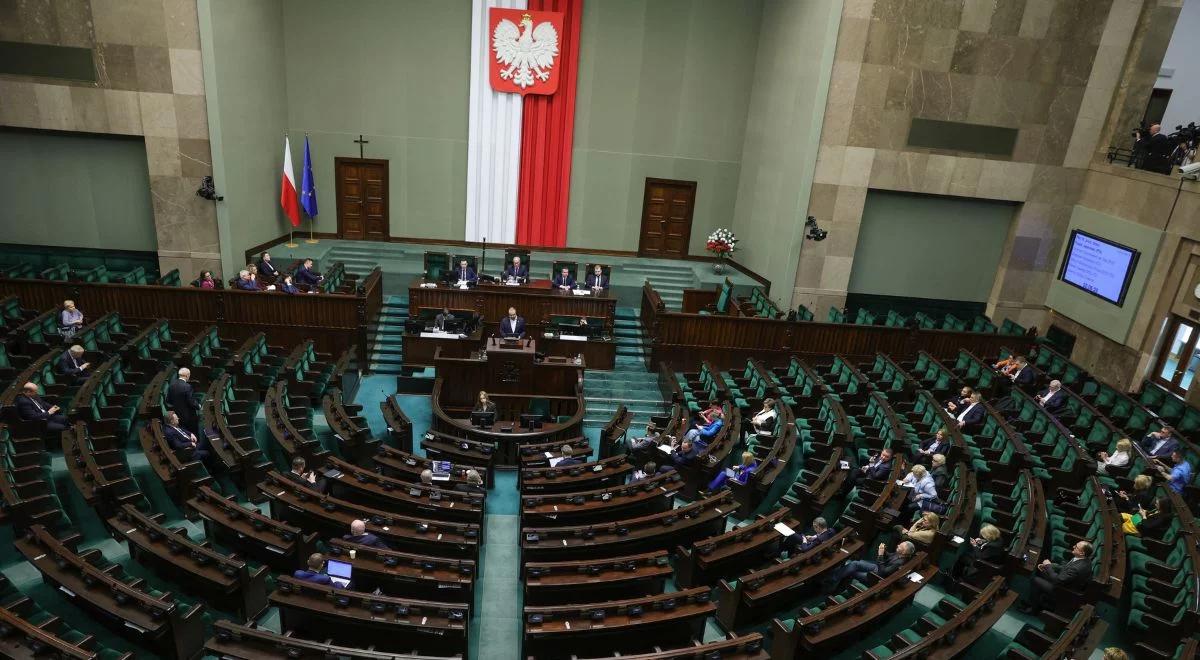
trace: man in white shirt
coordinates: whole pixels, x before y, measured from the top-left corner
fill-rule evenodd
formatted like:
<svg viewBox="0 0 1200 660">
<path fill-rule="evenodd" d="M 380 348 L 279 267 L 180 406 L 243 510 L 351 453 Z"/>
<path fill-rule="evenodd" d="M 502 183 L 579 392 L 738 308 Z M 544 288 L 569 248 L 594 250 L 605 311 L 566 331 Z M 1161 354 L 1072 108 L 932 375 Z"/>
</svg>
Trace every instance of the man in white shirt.
<svg viewBox="0 0 1200 660">
<path fill-rule="evenodd" d="M 986 412 L 982 402 L 982 397 L 978 392 L 974 392 L 971 396 L 969 405 L 963 409 L 961 413 L 956 417 L 957 422 L 960 429 L 974 428 L 981 426 L 986 416 Z"/>
<path fill-rule="evenodd" d="M 1068 397 L 1066 392 L 1062 391 L 1062 383 L 1058 380 L 1051 380 L 1046 390 L 1039 392 L 1036 398 L 1037 402 L 1049 413 L 1056 416 L 1066 406 Z"/>
</svg>

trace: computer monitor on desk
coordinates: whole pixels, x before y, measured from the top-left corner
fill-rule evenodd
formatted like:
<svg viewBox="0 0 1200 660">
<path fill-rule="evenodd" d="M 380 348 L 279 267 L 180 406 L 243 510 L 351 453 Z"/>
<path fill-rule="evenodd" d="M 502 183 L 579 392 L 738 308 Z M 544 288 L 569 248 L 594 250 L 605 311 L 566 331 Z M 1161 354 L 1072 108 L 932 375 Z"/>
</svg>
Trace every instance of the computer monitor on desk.
<svg viewBox="0 0 1200 660">
<path fill-rule="evenodd" d="M 495 419 L 496 415 L 495 411 L 473 411 L 471 414 L 471 426 L 479 428 L 491 428 L 495 423 Z"/>
<path fill-rule="evenodd" d="M 543 415 L 540 413 L 522 413 L 520 417 L 521 426 L 531 430 L 537 429 L 542 427 Z"/>
</svg>

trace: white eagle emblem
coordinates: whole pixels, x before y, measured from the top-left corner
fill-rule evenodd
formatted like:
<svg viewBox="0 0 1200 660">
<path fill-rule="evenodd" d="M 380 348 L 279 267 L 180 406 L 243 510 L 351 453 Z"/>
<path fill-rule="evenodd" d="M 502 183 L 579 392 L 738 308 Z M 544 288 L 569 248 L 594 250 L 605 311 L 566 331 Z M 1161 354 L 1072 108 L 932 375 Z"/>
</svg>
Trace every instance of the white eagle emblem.
<svg viewBox="0 0 1200 660">
<path fill-rule="evenodd" d="M 531 14 L 523 14 L 519 27 L 510 20 L 504 18 L 498 22 L 493 32 L 493 47 L 498 62 L 508 67 L 498 74 L 505 80 L 512 78 L 512 83 L 523 89 L 535 84 L 535 77 L 543 82 L 549 79 L 551 69 L 555 58 L 559 53 L 559 39 L 558 34 L 551 22 L 543 22 L 534 27 Z"/>
</svg>

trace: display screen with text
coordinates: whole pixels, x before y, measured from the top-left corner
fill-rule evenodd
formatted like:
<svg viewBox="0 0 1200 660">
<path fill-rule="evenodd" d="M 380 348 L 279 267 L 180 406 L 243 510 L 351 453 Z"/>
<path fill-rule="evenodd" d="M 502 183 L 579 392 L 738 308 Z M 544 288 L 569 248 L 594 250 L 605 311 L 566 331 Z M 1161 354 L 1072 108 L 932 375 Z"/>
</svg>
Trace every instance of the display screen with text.
<svg viewBox="0 0 1200 660">
<path fill-rule="evenodd" d="M 1122 305 L 1139 257 L 1139 251 L 1075 229 L 1071 234 L 1060 272 L 1060 279 L 1064 282 L 1086 291 L 1118 306 Z"/>
</svg>

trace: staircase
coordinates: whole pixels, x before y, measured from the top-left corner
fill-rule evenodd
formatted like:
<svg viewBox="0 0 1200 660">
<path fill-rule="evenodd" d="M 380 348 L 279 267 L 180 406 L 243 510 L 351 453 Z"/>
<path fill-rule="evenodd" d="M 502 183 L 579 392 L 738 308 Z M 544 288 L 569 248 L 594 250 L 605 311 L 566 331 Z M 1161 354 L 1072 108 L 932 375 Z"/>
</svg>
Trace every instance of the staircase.
<svg viewBox="0 0 1200 660">
<path fill-rule="evenodd" d="M 667 409 L 659 389 L 657 375 L 646 370 L 645 355 L 648 348 L 648 342 L 638 317 L 638 309 L 618 307 L 614 324 L 614 336 L 616 344 L 616 364 L 613 371 L 588 370 L 585 374 L 584 393 L 587 408 L 583 424 L 588 427 L 600 427 L 609 421 L 619 405 L 624 404 L 635 414 L 631 428 L 636 434 L 649 420 L 650 416 L 664 414 Z"/>
<path fill-rule="evenodd" d="M 408 254 L 402 246 L 387 243 L 365 242 L 341 242 L 326 254 L 325 261 L 331 262 L 342 261 L 349 272 L 364 275 L 385 261 L 396 261 L 403 260 Z"/>
<path fill-rule="evenodd" d="M 408 316 L 408 298 L 394 295 L 385 297 L 379 312 L 373 322 L 368 325 L 368 342 L 372 357 L 370 368 L 373 373 L 384 375 L 400 375 L 403 358 L 403 345 L 404 323 Z"/>
<path fill-rule="evenodd" d="M 639 289 L 642 282 L 649 279 L 655 290 L 659 293 L 668 309 L 676 311 L 681 310 L 683 290 L 697 287 L 699 283 L 691 266 L 656 262 L 652 264 L 641 264 L 635 263 L 621 266 L 618 275 L 621 280 L 638 283 Z"/>
</svg>

